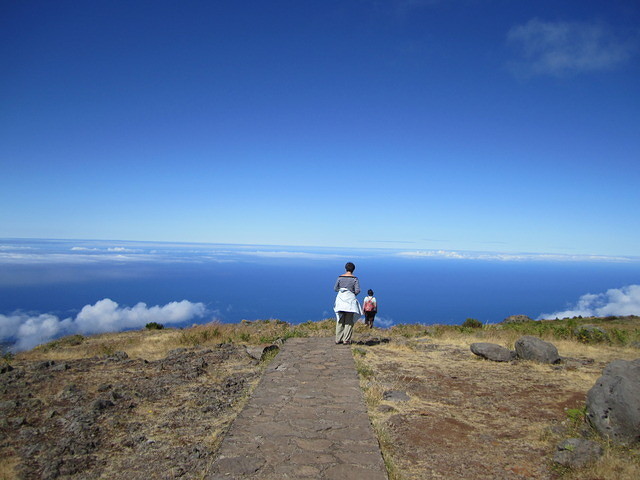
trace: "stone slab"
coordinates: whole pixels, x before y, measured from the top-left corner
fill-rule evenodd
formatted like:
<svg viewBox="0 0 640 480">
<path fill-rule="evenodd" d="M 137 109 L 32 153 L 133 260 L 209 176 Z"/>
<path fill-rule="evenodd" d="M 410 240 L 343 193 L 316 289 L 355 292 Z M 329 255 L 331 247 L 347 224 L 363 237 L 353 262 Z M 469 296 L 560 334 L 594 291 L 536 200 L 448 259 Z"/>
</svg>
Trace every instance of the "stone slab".
<svg viewBox="0 0 640 480">
<path fill-rule="evenodd" d="M 271 363 L 257 388 L 223 440 L 208 479 L 259 479 L 306 478 L 327 479 L 342 478 L 376 480 L 388 480 L 387 474 L 377 440 L 369 422 L 350 347 L 335 344 L 332 338 L 294 338 L 287 341 L 276 358 Z"/>
</svg>

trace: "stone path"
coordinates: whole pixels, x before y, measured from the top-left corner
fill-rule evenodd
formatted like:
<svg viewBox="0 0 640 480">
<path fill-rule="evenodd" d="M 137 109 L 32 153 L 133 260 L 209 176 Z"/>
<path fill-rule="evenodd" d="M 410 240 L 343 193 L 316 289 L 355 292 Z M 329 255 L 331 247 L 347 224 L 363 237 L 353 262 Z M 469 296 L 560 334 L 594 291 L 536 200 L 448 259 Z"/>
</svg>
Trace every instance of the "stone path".
<svg viewBox="0 0 640 480">
<path fill-rule="evenodd" d="M 332 338 L 293 338 L 288 340 L 265 374 L 248 403 L 236 419 L 223 441 L 209 480 L 234 479 L 272 479 L 293 478 L 297 479 L 386 480 L 387 476 L 377 440 L 369 422 L 350 347 L 335 344 Z"/>
</svg>

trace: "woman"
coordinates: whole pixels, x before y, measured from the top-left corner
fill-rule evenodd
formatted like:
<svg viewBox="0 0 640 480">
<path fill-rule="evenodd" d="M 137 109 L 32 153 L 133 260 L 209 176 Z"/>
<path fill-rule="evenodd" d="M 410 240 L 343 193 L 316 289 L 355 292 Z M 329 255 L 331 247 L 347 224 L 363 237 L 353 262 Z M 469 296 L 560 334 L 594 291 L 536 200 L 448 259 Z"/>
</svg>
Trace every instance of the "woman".
<svg viewBox="0 0 640 480">
<path fill-rule="evenodd" d="M 375 316 L 377 312 L 377 301 L 374 295 L 373 290 L 369 289 L 368 292 L 368 296 L 364 298 L 363 303 L 364 312 L 365 316 L 365 324 L 371 328 L 373 327 Z"/>
<path fill-rule="evenodd" d="M 359 303 L 356 297 L 360 292 L 360 288 L 358 278 L 353 275 L 356 266 L 352 262 L 348 262 L 345 266 L 346 273 L 339 276 L 335 284 L 334 289 L 338 293 L 336 297 L 334 308 L 337 318 L 335 344 L 351 344 L 351 338 L 353 330 L 354 321 L 362 315 L 362 311 Z"/>
</svg>

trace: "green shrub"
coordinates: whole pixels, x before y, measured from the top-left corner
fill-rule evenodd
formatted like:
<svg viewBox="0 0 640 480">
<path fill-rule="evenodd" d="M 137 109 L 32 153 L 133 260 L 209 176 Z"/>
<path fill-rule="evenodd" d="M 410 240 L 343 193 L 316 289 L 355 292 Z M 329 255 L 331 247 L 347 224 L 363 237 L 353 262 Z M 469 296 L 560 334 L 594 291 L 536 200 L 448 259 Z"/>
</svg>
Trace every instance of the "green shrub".
<svg viewBox="0 0 640 480">
<path fill-rule="evenodd" d="M 629 343 L 630 339 L 630 332 L 626 330 L 616 329 L 618 328 L 614 328 L 609 331 L 610 336 L 612 340 L 619 344 L 625 345 Z"/>
<path fill-rule="evenodd" d="M 145 328 L 149 330 L 160 330 L 164 328 L 164 325 L 160 324 L 156 322 L 150 322 L 145 325 Z"/>
<path fill-rule="evenodd" d="M 574 332 L 575 336 L 577 340 L 583 343 L 597 343 L 610 342 L 610 338 L 606 331 L 599 327 L 594 326 L 590 325 L 585 325 L 577 328 Z"/>
<path fill-rule="evenodd" d="M 366 379 L 372 378 L 374 376 L 374 372 L 372 368 L 362 362 L 357 362 L 356 367 L 358 374 L 362 377 Z"/>
<path fill-rule="evenodd" d="M 9 363 L 14 360 L 14 355 L 11 351 L 2 349 L 1 352 L 0 358 L 2 359 L 2 363 L 10 364 Z"/>
<path fill-rule="evenodd" d="M 467 328 L 482 328 L 483 324 L 478 320 L 474 318 L 468 318 L 463 322 L 462 327 Z"/>
</svg>

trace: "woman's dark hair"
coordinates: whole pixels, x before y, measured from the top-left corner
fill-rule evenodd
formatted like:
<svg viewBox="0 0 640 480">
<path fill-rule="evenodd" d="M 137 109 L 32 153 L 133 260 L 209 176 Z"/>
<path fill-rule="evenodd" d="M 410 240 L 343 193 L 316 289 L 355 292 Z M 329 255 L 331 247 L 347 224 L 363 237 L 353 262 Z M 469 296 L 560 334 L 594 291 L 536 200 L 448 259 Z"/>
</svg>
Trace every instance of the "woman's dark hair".
<svg viewBox="0 0 640 480">
<path fill-rule="evenodd" d="M 373 290 L 369 289 L 367 293 L 368 293 L 369 296 L 373 296 L 374 294 Z"/>
<path fill-rule="evenodd" d="M 345 270 L 349 272 L 353 273 L 355 269 L 355 265 L 351 262 L 347 262 L 345 266 Z"/>
</svg>

